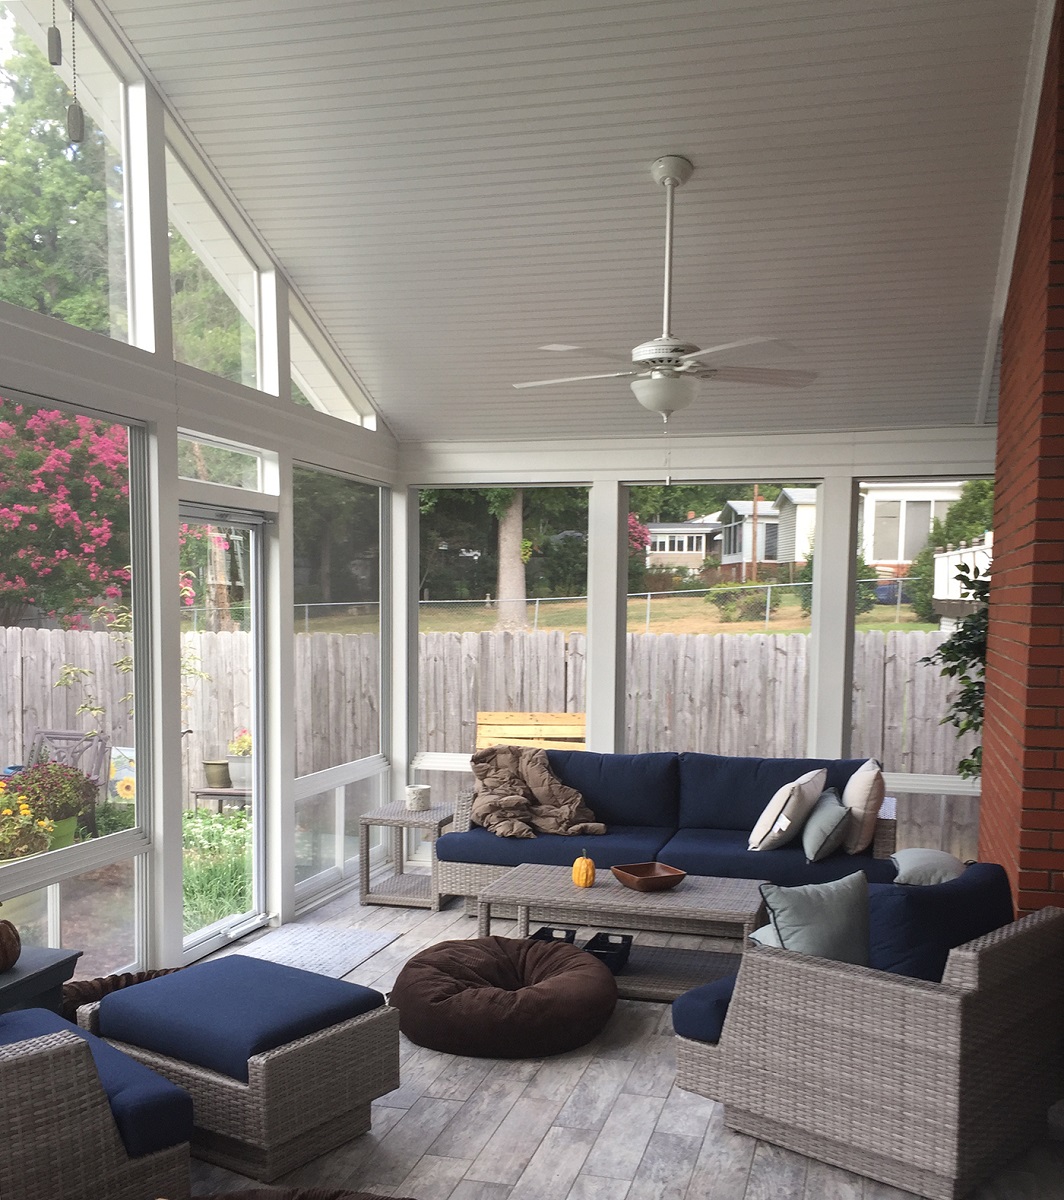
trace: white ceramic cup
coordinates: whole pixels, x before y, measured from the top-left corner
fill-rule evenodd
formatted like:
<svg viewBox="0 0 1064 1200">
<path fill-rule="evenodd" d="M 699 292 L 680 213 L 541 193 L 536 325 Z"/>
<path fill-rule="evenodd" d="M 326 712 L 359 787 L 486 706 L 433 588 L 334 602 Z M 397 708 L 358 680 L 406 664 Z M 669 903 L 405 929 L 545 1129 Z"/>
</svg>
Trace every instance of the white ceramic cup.
<svg viewBox="0 0 1064 1200">
<path fill-rule="evenodd" d="M 430 801 L 431 785 L 418 784 L 406 786 L 405 791 L 406 809 L 418 811 L 425 810 L 430 807 Z"/>
</svg>

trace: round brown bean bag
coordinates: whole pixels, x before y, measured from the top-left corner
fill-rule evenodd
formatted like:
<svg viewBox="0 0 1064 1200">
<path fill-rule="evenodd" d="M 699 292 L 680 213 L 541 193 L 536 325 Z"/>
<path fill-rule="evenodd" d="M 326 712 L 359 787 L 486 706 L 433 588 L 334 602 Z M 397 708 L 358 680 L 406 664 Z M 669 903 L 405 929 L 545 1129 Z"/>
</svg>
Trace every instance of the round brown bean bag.
<svg viewBox="0 0 1064 1200">
<path fill-rule="evenodd" d="M 413 956 L 400 972 L 388 1002 L 400 1012 L 400 1030 L 418 1045 L 457 1055 L 498 1058 L 535 1058 L 564 1052 L 587 1043 L 602 1030 L 616 1006 L 617 984 L 609 969 L 595 957 L 567 943 L 497 937 L 441 942 Z"/>
</svg>

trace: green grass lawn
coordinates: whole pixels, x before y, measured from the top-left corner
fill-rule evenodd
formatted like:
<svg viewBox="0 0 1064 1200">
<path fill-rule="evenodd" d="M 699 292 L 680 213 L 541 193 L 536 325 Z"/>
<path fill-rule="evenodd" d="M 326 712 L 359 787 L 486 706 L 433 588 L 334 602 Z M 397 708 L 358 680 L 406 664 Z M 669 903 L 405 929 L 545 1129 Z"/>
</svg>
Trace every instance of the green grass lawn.
<svg viewBox="0 0 1064 1200">
<path fill-rule="evenodd" d="M 646 595 L 631 597 L 628 602 L 628 631 L 632 633 L 747 633 L 766 632 L 765 620 L 722 622 L 717 609 L 700 594 L 677 592 L 652 595 L 648 606 Z M 482 602 L 427 602 L 419 607 L 419 632 L 477 632 L 494 630 L 498 610 Z M 544 599 L 527 601 L 528 629 L 586 632 L 587 608 L 584 601 Z M 338 606 L 334 611 L 308 617 L 297 608 L 296 632 L 376 633 L 380 630 L 376 614 Z M 856 617 L 856 628 L 864 630 L 889 631 L 893 630 L 926 631 L 936 629 L 938 625 L 918 621 L 909 606 L 878 605 Z M 798 597 L 786 593 L 768 623 L 768 632 L 809 632 L 809 617 L 802 612 Z"/>
</svg>

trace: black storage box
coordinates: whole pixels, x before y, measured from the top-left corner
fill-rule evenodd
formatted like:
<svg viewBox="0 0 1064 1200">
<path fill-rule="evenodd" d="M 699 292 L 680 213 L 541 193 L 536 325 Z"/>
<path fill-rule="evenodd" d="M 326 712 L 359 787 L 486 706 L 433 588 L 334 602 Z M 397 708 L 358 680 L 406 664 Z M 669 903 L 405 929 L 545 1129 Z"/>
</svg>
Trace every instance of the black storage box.
<svg viewBox="0 0 1064 1200">
<path fill-rule="evenodd" d="M 615 975 L 624 968 L 628 961 L 633 940 L 632 935 L 606 932 L 598 932 L 584 945 L 583 949 L 599 958 Z"/>
<path fill-rule="evenodd" d="M 563 941 L 570 944 L 575 944 L 576 929 L 543 926 L 538 929 L 530 935 L 531 939 L 551 942 L 556 941 Z"/>
</svg>

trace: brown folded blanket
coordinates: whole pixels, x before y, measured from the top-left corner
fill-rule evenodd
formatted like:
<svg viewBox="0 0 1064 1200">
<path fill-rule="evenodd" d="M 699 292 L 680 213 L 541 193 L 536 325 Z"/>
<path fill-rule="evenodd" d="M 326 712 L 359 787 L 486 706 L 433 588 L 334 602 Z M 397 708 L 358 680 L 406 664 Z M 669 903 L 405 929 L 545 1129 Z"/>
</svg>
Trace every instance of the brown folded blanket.
<svg viewBox="0 0 1064 1200">
<path fill-rule="evenodd" d="M 606 826 L 594 819 L 594 813 L 583 801 L 581 793 L 561 782 L 550 770 L 546 749 L 499 744 L 476 751 L 470 760 L 476 783 L 471 811 L 471 820 L 501 837 L 535 838 L 537 832 L 568 835 L 597 835 L 606 833 Z"/>
</svg>

